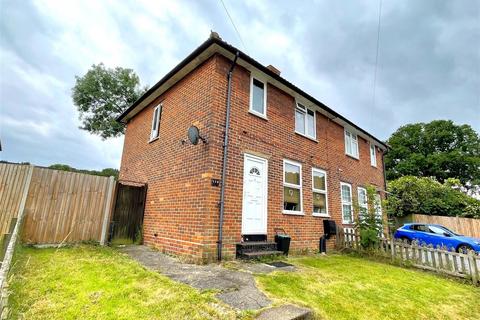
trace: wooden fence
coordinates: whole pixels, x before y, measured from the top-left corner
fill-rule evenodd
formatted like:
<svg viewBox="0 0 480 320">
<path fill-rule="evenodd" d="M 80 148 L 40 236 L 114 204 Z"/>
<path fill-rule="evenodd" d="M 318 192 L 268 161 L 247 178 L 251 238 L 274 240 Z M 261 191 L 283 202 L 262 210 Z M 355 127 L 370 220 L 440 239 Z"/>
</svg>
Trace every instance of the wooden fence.
<svg viewBox="0 0 480 320">
<path fill-rule="evenodd" d="M 480 238 L 480 219 L 464 218 L 458 217 L 436 216 L 414 214 L 411 217 L 412 222 L 426 223 L 433 224 L 439 224 L 444 226 L 448 228 L 457 233 L 464 235 L 473 237 Z"/>
<path fill-rule="evenodd" d="M 104 240 L 109 221 L 115 185 L 114 177 L 106 177 L 34 167 L 29 186 L 25 186 L 27 169 L 31 166 L 15 164 L 4 163 L 0 165 L 0 206 L 2 235 L 8 228 L 8 221 L 17 216 L 23 188 L 27 187 L 28 191 L 25 206 L 25 215 L 21 234 L 23 242 L 33 244 L 50 244 L 93 240 L 98 241 Z"/>
<path fill-rule="evenodd" d="M 467 279 L 471 279 L 474 284 L 480 283 L 480 256 L 472 250 L 467 253 L 459 253 L 452 249 L 444 248 L 421 245 L 417 242 L 408 243 L 400 240 L 392 240 L 384 237 L 378 244 L 374 251 L 392 259 L 410 263 L 415 267 L 433 271 Z M 337 238 L 337 245 L 342 248 L 346 248 L 359 251 L 363 250 L 360 244 L 360 238 L 358 234 L 355 230 L 345 230 L 340 232 Z"/>
</svg>

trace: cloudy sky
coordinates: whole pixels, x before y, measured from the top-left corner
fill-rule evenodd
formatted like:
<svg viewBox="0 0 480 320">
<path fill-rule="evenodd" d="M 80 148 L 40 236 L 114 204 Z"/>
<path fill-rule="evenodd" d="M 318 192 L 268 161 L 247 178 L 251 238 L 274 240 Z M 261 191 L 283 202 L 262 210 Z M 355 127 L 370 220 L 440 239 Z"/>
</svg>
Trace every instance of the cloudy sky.
<svg viewBox="0 0 480 320">
<path fill-rule="evenodd" d="M 4 151 L 0 152 L 0 159 L 17 162 L 26 161 L 41 165 L 63 163 L 80 168 L 100 169 L 106 167 L 119 167 L 123 138 L 103 140 L 79 129 L 78 115 L 70 97 L 75 75 L 83 75 L 92 64 L 102 62 L 111 67 L 118 66 L 133 68 L 139 75 L 144 85 L 152 85 L 207 38 L 211 30 L 217 31 L 223 39 L 241 49 L 265 65 L 272 64 L 281 70 L 283 76 L 379 138 L 386 139 L 399 126 L 407 123 L 440 119 L 451 119 L 458 123 L 468 123 L 480 132 L 480 1 L 463 1 L 417 0 L 405 1 L 383 0 L 375 104 L 373 97 L 373 89 L 379 5 L 379 1 L 243 1 L 223 0 L 239 31 L 243 44 L 230 23 L 220 0 L 171 1 L 34 1 L 0 0 L 0 137 Z"/>
</svg>

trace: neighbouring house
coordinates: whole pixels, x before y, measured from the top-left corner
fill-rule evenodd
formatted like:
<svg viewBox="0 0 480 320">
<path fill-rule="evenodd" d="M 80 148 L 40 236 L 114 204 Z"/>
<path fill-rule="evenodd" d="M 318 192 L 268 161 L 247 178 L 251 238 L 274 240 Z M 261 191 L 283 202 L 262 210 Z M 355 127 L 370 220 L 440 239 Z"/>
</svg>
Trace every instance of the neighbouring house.
<svg viewBox="0 0 480 320">
<path fill-rule="evenodd" d="M 214 260 L 221 255 L 225 258 L 235 257 L 236 244 L 249 241 L 273 241 L 276 227 L 284 229 L 292 238 L 291 250 L 319 249 L 319 238 L 324 234 L 323 219 L 330 219 L 344 227 L 353 227 L 355 202 L 363 206 L 366 185 L 375 185 L 382 198 L 385 187 L 383 156 L 387 145 L 282 77 L 279 70 L 270 65 L 266 67 L 236 48 L 223 41 L 215 32 L 209 38 L 149 90 L 117 119 L 127 125 L 119 179 L 148 183 L 143 232 L 144 243 L 168 253 L 185 256 L 198 261 Z M 203 140 L 195 145 L 187 138 L 187 130 L 193 126 L 197 127 Z M 327 248 L 334 246 L 333 240 L 328 240 Z M 225 167 L 225 179 L 222 184 L 222 172 Z M 228 150 L 224 166 L 224 149 Z M 224 196 L 222 205 L 222 187 Z"/>
</svg>

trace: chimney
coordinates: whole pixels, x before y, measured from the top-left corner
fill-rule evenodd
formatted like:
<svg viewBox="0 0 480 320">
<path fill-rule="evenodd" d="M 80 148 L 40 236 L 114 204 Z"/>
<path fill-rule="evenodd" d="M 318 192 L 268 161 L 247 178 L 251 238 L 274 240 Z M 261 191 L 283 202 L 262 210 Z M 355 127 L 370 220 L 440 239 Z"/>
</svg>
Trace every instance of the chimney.
<svg viewBox="0 0 480 320">
<path fill-rule="evenodd" d="M 268 65 L 267 68 L 268 69 L 276 74 L 280 76 L 281 72 L 281 71 L 276 68 L 272 65 Z"/>
</svg>

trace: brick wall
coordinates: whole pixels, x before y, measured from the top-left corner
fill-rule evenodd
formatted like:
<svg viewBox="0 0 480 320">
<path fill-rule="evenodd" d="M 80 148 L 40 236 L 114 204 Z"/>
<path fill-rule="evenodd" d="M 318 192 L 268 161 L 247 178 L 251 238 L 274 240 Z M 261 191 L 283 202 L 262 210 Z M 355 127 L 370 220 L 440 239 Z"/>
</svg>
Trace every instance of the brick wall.
<svg viewBox="0 0 480 320">
<path fill-rule="evenodd" d="M 218 225 L 220 187 L 212 187 L 210 183 L 211 177 L 219 179 L 221 174 L 223 134 L 224 129 L 227 79 L 226 75 L 231 63 L 221 55 L 215 55 L 183 79 L 131 120 L 127 125 L 120 178 L 148 183 L 148 189 L 144 228 L 145 243 L 157 247 L 166 252 L 188 256 L 196 260 L 215 259 Z M 377 168 L 370 167 L 369 143 L 359 137 L 360 160 L 346 156 L 344 150 L 344 128 L 317 112 L 316 116 L 317 142 L 294 133 L 295 98 L 272 85 L 267 85 L 267 121 L 249 113 L 250 72 L 238 65 L 234 72 L 233 83 L 231 125 L 226 187 L 224 233 L 225 257 L 234 256 L 234 246 L 241 238 L 243 170 L 244 153 L 250 153 L 268 159 L 268 237 L 273 240 L 274 228 L 283 227 L 292 237 L 292 250 L 316 249 L 323 230 L 322 218 L 312 216 L 312 197 L 311 172 L 312 166 L 327 171 L 328 197 L 328 210 L 332 218 L 341 225 L 340 181 L 352 183 L 352 196 L 356 199 L 357 187 L 370 184 L 383 188 L 383 166 L 380 152 L 377 152 Z M 283 203 L 283 159 L 293 160 L 302 164 L 302 174 L 303 216 L 286 215 L 282 213 Z M 160 129 L 160 138 L 154 142 L 148 143 L 153 109 L 160 101 L 164 101 Z M 184 145 L 180 141 L 186 138 L 186 131 L 191 124 L 196 124 L 208 140 L 208 144 Z"/>
</svg>

